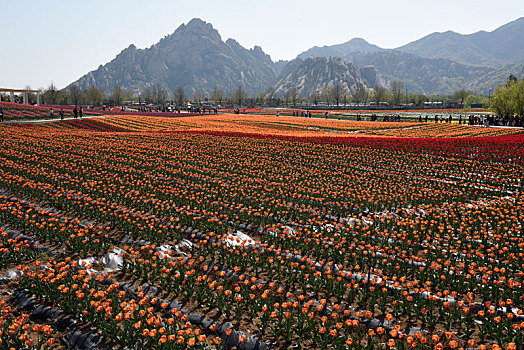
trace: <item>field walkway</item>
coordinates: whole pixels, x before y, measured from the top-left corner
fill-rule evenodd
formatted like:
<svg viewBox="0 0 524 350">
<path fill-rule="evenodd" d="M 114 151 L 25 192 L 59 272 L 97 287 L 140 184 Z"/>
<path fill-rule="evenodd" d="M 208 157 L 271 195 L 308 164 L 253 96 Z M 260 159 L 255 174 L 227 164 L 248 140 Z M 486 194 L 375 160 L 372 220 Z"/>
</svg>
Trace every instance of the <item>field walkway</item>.
<svg viewBox="0 0 524 350">
<path fill-rule="evenodd" d="M 52 119 L 45 119 L 25 120 L 12 120 L 1 122 L 0 123 L 1 124 L 8 124 L 15 123 L 19 124 L 28 123 L 47 123 L 52 122 L 61 121 L 61 119 L 59 118 L 56 118 Z M 64 117 L 62 120 L 78 120 L 87 119 L 100 118 L 104 118 L 107 116 L 103 115 L 95 115 L 91 116 L 85 116 L 81 118 L 68 117 Z"/>
</svg>

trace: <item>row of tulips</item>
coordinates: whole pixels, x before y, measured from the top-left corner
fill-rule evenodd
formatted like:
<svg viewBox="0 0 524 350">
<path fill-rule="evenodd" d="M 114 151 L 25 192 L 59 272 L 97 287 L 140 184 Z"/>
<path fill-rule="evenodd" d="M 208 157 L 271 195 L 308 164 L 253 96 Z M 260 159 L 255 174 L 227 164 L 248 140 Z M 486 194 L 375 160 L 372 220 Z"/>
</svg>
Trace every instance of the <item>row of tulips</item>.
<svg viewBox="0 0 524 350">
<path fill-rule="evenodd" d="M 42 350 L 54 348 L 56 340 L 54 336 L 54 331 L 51 326 L 43 324 L 30 322 L 27 314 L 21 314 L 11 307 L 5 301 L 0 299 L 0 349 L 21 349 Z"/>
<path fill-rule="evenodd" d="M 260 274 L 249 268 L 249 272 L 238 265 L 234 266 L 233 271 L 247 273 L 227 282 L 220 282 L 217 288 L 216 282 L 199 275 L 198 269 L 207 276 L 217 276 L 229 278 L 233 276 L 212 263 L 205 263 L 205 255 L 200 255 L 198 259 L 189 261 L 179 258 L 179 262 L 158 258 L 159 253 L 154 251 L 152 247 L 148 255 L 143 253 L 149 247 L 142 247 L 142 255 L 131 249 L 130 261 L 124 260 L 124 272 L 134 276 L 156 276 L 148 280 L 167 290 L 183 291 L 184 286 L 189 289 L 182 293 L 186 298 L 195 297 L 201 303 L 210 303 L 221 310 L 228 303 L 223 300 L 224 296 L 213 294 L 215 288 L 232 299 L 231 292 L 233 286 L 237 296 L 235 300 L 231 300 L 233 311 L 241 307 L 251 320 L 261 311 L 260 307 L 278 301 L 283 302 L 284 296 L 299 295 L 302 302 L 307 295 L 326 300 L 337 300 L 338 306 L 345 305 L 350 308 L 368 308 L 370 315 L 377 314 L 384 316 L 389 310 L 400 318 L 406 316 L 411 320 L 420 319 L 434 330 L 437 323 L 450 329 L 457 325 L 466 334 L 472 335 L 476 330 L 470 315 L 474 306 L 470 295 L 467 303 L 461 302 L 451 308 L 449 302 L 437 302 L 435 297 L 413 301 L 413 292 L 425 292 L 424 287 L 416 287 L 411 292 L 386 288 L 385 279 L 376 284 L 376 278 L 370 281 L 362 278 L 359 285 L 354 276 L 350 279 L 341 273 L 337 276 L 326 269 L 324 273 L 319 269 L 306 263 L 291 263 L 279 255 L 274 259 L 263 254 L 255 255 L 258 267 L 264 272 Z M 481 311 L 477 314 L 478 321 L 486 325 L 481 330 L 482 341 L 493 330 L 491 326 L 496 326 L 500 332 L 498 342 L 514 339 L 519 333 L 519 323 L 515 323 L 515 315 L 510 312 L 501 316 L 495 315 L 496 308 L 488 308 L 487 312 Z M 238 262 L 235 255 L 247 260 L 254 255 L 252 251 L 241 255 L 242 250 L 213 244 L 218 253 L 225 252 L 221 258 L 215 254 L 212 258 L 226 263 L 230 266 Z M 270 275 L 274 280 L 267 282 L 258 278 Z M 274 289 L 276 297 L 266 289 L 268 285 Z M 240 315 L 232 311 L 224 311 L 229 318 L 233 314 Z M 259 327 L 262 332 L 266 328 L 262 319 Z M 485 315 L 489 315 L 494 322 L 490 321 Z M 299 338 L 307 337 L 308 331 Z M 263 264 L 264 260 L 269 260 L 269 264 Z M 412 307 L 415 301 L 418 308 Z M 285 292 L 286 288 L 294 293 Z M 513 302 L 507 300 L 508 306 Z M 273 328 L 281 329 L 281 325 Z M 201 252 L 197 249 L 191 252 Z M 400 281 L 405 282 L 405 276 Z M 453 296 L 458 297 L 454 291 Z"/>
<path fill-rule="evenodd" d="M 218 117 L 205 115 L 188 118 L 162 118 L 122 116 L 107 118 L 103 121 L 108 124 L 123 127 L 136 131 L 165 131 L 174 130 L 220 132 L 266 135 L 279 135 L 289 137 L 299 137 L 358 138 L 363 137 L 367 138 L 375 136 L 408 138 L 421 137 L 431 138 L 468 137 L 505 135 L 520 134 L 522 130 L 515 129 L 470 127 L 466 125 L 450 124 L 440 124 L 413 122 L 402 123 L 386 122 L 352 121 L 347 120 L 294 118 L 289 116 L 277 117 L 270 115 L 240 115 L 226 114 Z"/>
<path fill-rule="evenodd" d="M 216 337 L 207 337 L 200 329 L 192 327 L 178 310 L 172 310 L 169 317 L 162 317 L 160 313 L 155 310 L 155 300 L 139 295 L 139 300 L 131 299 L 124 291 L 120 290 L 118 281 L 106 287 L 102 283 L 107 276 L 90 274 L 87 270 L 90 266 L 82 266 L 67 257 L 66 261 L 60 262 L 51 261 L 46 264 L 36 260 L 33 267 L 19 267 L 24 273 L 20 283 L 21 287 L 29 290 L 44 302 L 50 302 L 60 306 L 66 313 L 75 315 L 79 321 L 87 321 L 115 344 L 123 347 L 130 346 L 135 349 L 148 348 L 169 349 L 191 347 L 197 349 L 207 349 L 212 345 L 221 343 L 221 339 Z"/>
<path fill-rule="evenodd" d="M 410 202 L 414 204 L 431 203 L 439 203 L 442 199 L 447 198 L 451 201 L 458 196 L 461 200 L 483 196 L 489 196 L 499 176 L 484 180 L 490 186 L 485 186 L 479 191 L 464 191 L 466 186 L 477 183 L 477 179 L 462 179 L 458 176 L 453 182 L 442 181 L 432 176 L 424 176 L 417 172 L 417 168 L 423 171 L 431 166 L 428 164 L 441 159 L 433 159 L 410 161 L 404 165 L 402 171 L 388 174 L 389 167 L 379 165 L 376 170 L 369 167 L 364 163 L 359 165 L 351 163 L 347 165 L 346 172 L 357 165 L 367 176 L 366 182 L 352 176 L 343 185 L 350 187 L 338 195 L 330 194 L 329 188 L 321 189 L 323 196 L 315 194 L 319 191 L 317 183 L 306 184 L 301 181 L 302 188 L 296 187 L 291 195 L 285 196 L 284 201 L 268 201 L 269 196 L 259 197 L 258 192 L 262 189 L 271 192 L 278 190 L 277 186 L 285 180 L 276 178 L 277 184 L 263 187 L 258 185 L 250 186 L 244 190 L 245 196 L 239 197 L 234 190 L 240 181 L 248 180 L 250 176 L 237 176 L 233 179 L 233 173 L 225 178 L 229 181 L 234 181 L 231 196 L 231 201 L 240 201 L 245 208 L 253 207 L 252 213 L 261 212 L 256 210 L 265 204 L 269 207 L 261 213 L 271 214 L 280 213 L 286 215 L 294 215 L 290 219 L 297 222 L 306 218 L 308 213 L 300 213 L 311 208 L 318 211 L 328 206 L 332 214 L 339 216 L 353 215 L 365 209 L 378 210 L 406 205 Z M 201 203 L 212 208 L 213 201 L 208 201 L 232 186 L 220 183 L 210 183 L 202 173 L 187 167 L 184 163 L 179 165 L 165 159 L 157 158 L 156 161 L 162 172 L 156 174 L 146 173 L 148 167 L 135 164 L 123 167 L 121 174 L 125 176 L 130 187 L 137 176 L 144 179 L 136 179 L 144 184 L 132 194 L 141 196 L 135 202 L 145 199 L 149 199 L 151 204 L 148 209 L 155 206 L 160 198 L 148 198 L 147 194 L 154 190 L 158 196 L 164 194 L 165 200 L 160 203 L 182 196 L 178 199 L 180 206 L 184 206 Z M 112 193 L 117 188 L 101 184 L 95 180 L 104 166 L 121 166 L 122 161 L 115 150 L 108 155 L 100 154 L 93 156 L 86 155 L 86 159 L 78 161 L 88 164 L 93 164 L 92 159 L 99 157 L 105 160 L 100 165 L 100 170 L 87 174 L 79 174 L 77 170 L 71 169 L 67 171 L 73 176 L 65 179 L 61 177 L 54 181 L 73 182 L 77 188 L 82 186 L 93 184 L 95 191 L 109 193 L 112 197 L 127 196 L 125 192 Z M 17 164 L 16 166 L 34 167 L 39 168 L 38 179 L 49 181 L 50 177 L 57 177 L 63 169 L 64 165 L 57 165 L 56 159 L 63 157 L 65 152 L 58 152 L 55 158 L 49 154 L 41 155 L 22 146 L 20 150 L 29 158 L 26 164 Z M 396 190 L 407 181 L 420 184 L 421 180 L 425 180 L 423 192 L 415 186 L 405 190 L 401 198 L 384 196 Z M 190 188 L 196 181 L 199 186 L 213 187 L 202 191 L 195 191 Z M 199 165 L 210 172 L 215 171 L 218 167 L 207 163 Z M 369 191 L 369 187 L 374 185 L 383 187 L 382 193 L 374 193 Z M 340 195 L 348 195 L 352 200 L 351 206 L 341 201 Z M 288 204 L 301 200 L 302 205 L 296 209 L 289 208 Z M 511 190 L 516 186 L 505 187 L 505 175 L 498 184 Z M 311 176 L 322 176 L 322 171 L 328 169 L 320 169 Z M 289 152 L 289 157 L 296 157 L 298 152 Z M 274 167 L 276 162 L 267 162 L 270 169 Z M 191 196 L 184 196 L 184 191 L 190 191 Z M 176 187 L 168 191 L 167 184 Z M 176 145 L 172 146 L 180 147 L 189 146 L 188 144 Z M 14 162 L 18 154 L 10 156 Z M 206 197 L 211 190 L 212 198 Z M 169 172 L 168 177 L 164 177 L 164 172 Z M 355 193 L 362 193 L 366 196 L 359 196 Z M 337 155 L 332 161 L 339 160 Z M 373 158 L 377 154 L 368 154 Z M 187 172 L 193 172 L 189 178 Z M 188 163 L 196 159 L 188 159 Z M 324 217 L 330 213 L 322 213 Z M 139 148 L 136 152 L 142 152 Z M 163 150 L 155 150 L 159 153 Z M 304 207 L 304 203 L 310 205 Z M 208 202 L 202 201 L 207 198 Z M 487 171 L 481 168 L 482 172 Z"/>
<path fill-rule="evenodd" d="M 320 244 L 320 240 L 318 238 L 312 241 L 311 239 L 301 240 L 300 243 L 304 242 L 303 246 L 304 251 L 310 250 L 314 251 L 317 256 L 320 254 L 320 257 L 330 257 L 337 262 L 342 263 L 344 261 L 338 260 L 337 255 L 332 253 L 334 252 L 341 251 L 336 249 L 331 249 L 334 243 L 334 248 L 340 248 L 340 240 L 336 240 L 332 239 L 329 242 L 330 244 L 326 246 L 325 244 Z M 416 256 L 419 251 L 426 250 L 428 249 L 428 245 L 419 242 L 423 242 L 421 239 L 426 237 L 420 237 L 418 245 L 412 245 L 411 242 L 408 242 L 404 239 L 396 241 L 393 241 L 393 243 L 403 243 L 398 247 L 392 246 L 388 248 L 392 248 L 393 255 L 395 255 L 395 251 L 393 248 L 397 249 L 402 248 L 402 256 L 399 258 L 404 259 L 408 256 L 407 253 L 411 253 L 410 256 Z M 291 239 L 285 240 L 280 239 L 282 238 L 277 238 L 273 235 L 268 235 L 268 239 L 270 243 L 275 243 L 280 244 L 280 248 L 287 248 L 291 245 L 296 245 L 296 237 L 291 237 Z M 130 223 L 131 219 L 129 214 L 118 214 L 117 223 L 122 222 L 122 226 L 124 230 L 131 231 L 135 231 L 132 229 L 133 225 L 132 222 Z M 456 279 L 447 278 L 442 280 L 440 274 L 437 279 L 430 281 L 436 285 L 442 284 L 443 282 L 447 282 L 447 284 L 455 283 Z M 387 270 L 396 269 L 398 270 L 398 264 L 389 263 L 382 266 L 378 266 L 379 268 Z M 419 278 L 424 278 L 427 273 L 428 269 L 415 269 L 414 274 L 424 273 L 422 276 L 415 276 Z M 355 235 L 353 232 L 350 236 L 341 234 L 337 235 L 346 239 L 347 240 L 355 239 Z M 403 263 L 400 267 L 402 268 L 402 272 L 409 273 L 410 266 Z M 103 212 L 108 216 L 103 218 L 106 221 L 111 218 L 109 210 L 103 209 L 105 207 L 102 207 Z M 388 233 L 391 225 L 386 225 L 387 230 L 385 237 L 378 241 L 379 243 L 383 241 L 388 238 L 389 234 Z M 75 209 L 81 211 L 83 207 L 86 203 L 79 199 L 80 203 Z M 437 255 L 437 258 L 446 258 L 445 253 L 443 256 L 441 249 L 436 249 L 436 253 L 442 255 Z M 363 255 L 359 253 L 358 258 L 359 259 L 358 264 L 362 267 L 363 261 Z M 420 230 L 425 230 L 424 226 L 418 218 L 412 223 L 416 223 L 421 224 Z M 166 224 L 171 228 L 175 228 L 175 232 L 179 231 L 180 226 L 174 226 L 170 224 Z M 132 219 L 140 218 L 145 219 L 146 223 L 149 221 L 148 217 L 140 216 L 136 216 Z M 485 239 L 489 236 L 485 235 L 484 240 L 485 245 L 489 245 L 489 241 Z M 354 245 L 347 247 L 346 245 L 345 249 L 353 249 L 357 247 L 353 244 Z M 84 206 L 86 208 L 92 209 L 92 204 Z M 510 245 L 514 251 L 519 246 Z M 441 269 L 443 266 L 438 264 L 434 267 Z M 376 237 L 372 236 L 364 235 L 364 237 L 367 241 L 368 237 Z M 374 242 L 370 241 L 366 243 L 373 243 L 376 245 L 377 241 L 375 240 Z M 401 221 L 396 227 L 404 225 Z M 474 241 L 475 246 L 480 245 L 475 241 Z M 93 212 L 85 211 L 88 213 L 93 214 Z M 476 280 L 468 277 L 472 281 Z M 436 226 L 434 229 L 436 235 L 436 231 Z M 140 229 L 140 225 L 138 222 L 138 226 Z M 463 241 L 459 241 L 461 245 Z M 408 249 L 405 253 L 404 249 Z M 124 220 L 119 220 L 121 217 Z M 142 232 L 139 229 L 138 233 Z M 51 198 L 44 198 L 48 200 Z M 358 225 L 356 229 L 360 228 Z M 125 224 L 129 224 L 127 227 Z M 58 197 L 61 198 L 66 198 L 64 197 Z M 376 247 L 379 248 L 378 244 Z M 507 204 L 503 202 L 502 204 Z M 337 225 L 337 230 L 339 227 Z M 490 289 L 485 290 L 491 290 L 491 286 Z M 193 217 L 190 218 L 193 220 Z M 482 269 L 482 266 L 479 267 Z M 391 273 L 392 271 L 388 271 Z M 142 231 L 143 234 L 143 228 Z"/>
<path fill-rule="evenodd" d="M 135 206 L 138 204 L 150 203 L 151 204 L 147 206 L 143 206 L 139 209 L 144 209 L 150 212 L 155 210 L 158 208 L 162 209 L 166 208 L 162 205 L 159 206 L 159 202 L 154 200 L 145 201 L 143 200 L 137 200 L 135 196 L 135 198 L 130 198 L 126 196 L 127 197 L 123 197 L 127 199 L 129 198 L 128 204 L 131 206 Z M 314 249 L 316 249 L 325 250 L 325 254 L 329 254 L 330 250 L 326 249 L 327 248 L 323 245 L 317 244 L 313 244 Z M 402 246 L 407 246 L 411 243 L 406 242 L 404 239 L 397 241 L 403 244 L 399 247 L 401 248 L 406 248 Z M 159 210 L 159 216 L 161 217 L 165 217 L 167 213 L 168 214 L 170 214 L 169 211 L 166 213 L 165 210 Z M 499 223 L 494 221 L 498 220 L 495 215 L 492 219 L 492 225 L 496 227 Z M 198 222 L 200 220 L 194 220 L 193 216 L 190 221 L 183 222 L 185 223 L 183 224 L 190 225 L 192 220 L 194 222 Z M 513 250 L 517 248 L 518 246 L 510 244 L 510 242 L 506 242 L 505 244 L 507 244 L 511 249 L 511 246 Z M 128 223 L 132 220 L 129 218 L 125 218 L 125 215 L 119 214 L 119 216 L 124 216 L 125 221 L 124 219 L 123 221 Z M 406 251 L 412 255 L 416 255 L 418 254 L 418 250 L 413 251 Z M 429 225 L 434 227 L 431 228 L 435 231 L 435 234 L 438 234 L 437 230 L 437 226 L 433 225 Z M 461 227 L 457 227 L 457 224 L 452 225 L 456 227 L 459 230 L 468 228 L 465 226 Z M 444 252 L 440 249 L 436 249 L 434 250 L 438 253 L 436 254 L 443 254 Z M 468 214 L 471 214 L 466 211 L 462 217 L 464 218 L 468 218 Z M 425 225 L 421 224 L 419 229 L 426 229 Z M 419 241 L 423 239 L 426 237 L 419 235 Z M 278 213 L 278 207 L 276 208 L 272 208 L 272 212 L 276 210 Z M 420 247 L 420 241 L 419 244 L 415 246 L 414 247 L 415 249 L 419 247 Z M 105 221 L 111 217 L 109 215 L 108 217 L 104 217 Z M 463 239 L 464 240 L 460 240 L 461 245 L 462 244 L 466 241 Z M 83 205 L 84 204 L 80 203 L 79 205 L 80 209 Z M 445 258 L 445 256 L 438 256 L 438 258 Z M 101 195 L 100 191 L 99 193 L 94 193 L 99 196 Z M 125 227 L 125 229 L 129 229 L 132 225 L 128 226 L 130 227 Z M 215 227 L 210 227 L 207 229 L 213 229 L 217 227 Z M 111 213 L 106 210 L 107 215 Z M 488 237 L 487 233 L 486 233 L 484 238 Z M 413 247 L 410 247 L 409 246 L 410 250 L 413 250 Z M 386 229 L 390 229 L 389 228 L 386 224 Z M 91 206 L 86 206 L 87 208 L 91 208 Z M 79 210 L 79 208 L 75 208 L 75 210 Z M 465 221 L 463 221 L 461 225 L 463 225 Z M 140 231 L 144 231 L 143 227 Z M 489 254 L 493 254 L 490 250 Z M 479 225 L 478 229 L 482 228 Z M 475 230 L 475 227 L 470 228 Z M 434 238 L 434 234 L 431 238 L 432 239 Z M 481 244 L 486 245 L 486 242 Z M 443 208 L 443 210 L 448 210 L 445 208 Z M 145 228 L 149 228 L 152 229 L 149 226 Z M 47 182 L 49 182 L 48 178 L 47 180 L 46 178 Z M 161 201 L 160 204 L 164 204 Z M 242 211 L 242 207 L 241 209 L 238 211 Z M 445 224 L 449 226 L 449 223 Z M 367 235 L 363 236 L 367 238 Z M 487 250 L 490 247 L 486 247 Z M 408 253 L 404 253 L 405 256 Z M 447 222 L 447 218 L 443 217 L 445 218 Z M 517 211 L 517 215 L 518 217 L 518 213 Z M 263 216 L 259 216 L 259 218 L 261 217 Z M 481 221 L 477 221 L 477 223 L 479 222 Z M 424 246 L 422 248 L 426 249 L 424 247 Z M 287 206 L 286 209 L 288 209 Z M 439 239 L 439 237 L 436 238 Z M 189 203 L 192 204 L 194 203 Z M 505 203 L 500 203 L 503 204 Z M 463 207 L 461 210 L 462 211 Z M 439 216 L 441 215 L 436 215 Z M 394 248 L 396 247 L 391 247 Z"/>
<path fill-rule="evenodd" d="M 509 318 L 509 317 L 508 316 L 508 318 Z M 500 318 L 499 317 L 499 319 L 500 319 Z"/>
<path fill-rule="evenodd" d="M 5 195 L 0 195 L 0 222 L 9 224 L 43 241 L 47 241 L 51 243 L 64 243 L 67 252 L 82 253 L 84 256 L 88 252 L 99 253 L 106 250 L 109 246 L 109 237 L 104 228 L 82 225 L 79 219 L 72 219 L 55 212 L 54 213 L 23 201 L 12 199 Z M 22 241 L 21 244 L 27 244 Z"/>
<path fill-rule="evenodd" d="M 108 226 L 135 238 L 179 245 L 184 237 L 193 242 L 184 251 L 188 259 L 159 258 L 154 249 L 129 247 L 124 258 L 124 275 L 117 275 L 117 280 L 139 277 L 168 293 L 172 291 L 188 301 L 219 312 L 219 316 L 238 324 L 240 329 L 251 323 L 263 337 L 283 347 L 296 343 L 307 347 L 380 346 L 457 347 L 499 343 L 509 348 L 521 342 L 522 284 L 522 199 L 520 195 L 522 168 L 519 162 L 496 163 L 484 157 L 464 158 L 482 144 L 500 156 L 509 149 L 520 150 L 520 138 L 422 141 L 417 145 L 402 144 L 396 149 L 391 141 L 336 143 L 310 142 L 261 137 L 245 138 L 191 134 L 117 134 L 49 128 L 8 128 L 0 153 L 3 163 L 0 186 L 27 198 L 48 203 L 63 211 L 85 216 L 105 230 Z M 11 225 L 39 238 L 23 208 L 14 205 L 19 218 L 5 214 Z M 252 235 L 253 240 L 234 239 L 233 227 Z M 427 332 L 409 335 L 409 327 L 417 324 Z M 444 157 L 437 147 L 453 149 L 455 157 Z M 97 251 L 86 246 L 84 250 L 100 255 L 108 245 Z M 370 327 L 371 319 L 380 321 L 380 327 Z M 87 322 L 98 322 L 96 328 L 104 328 L 103 320 Z"/>
<path fill-rule="evenodd" d="M 80 120 L 69 120 L 61 122 L 55 124 L 66 124 L 68 127 L 76 129 L 86 129 L 91 131 L 110 132 L 116 132 L 127 131 L 126 129 L 120 128 L 113 126 L 108 125 L 98 120 L 94 119 L 84 119 Z"/>
<path fill-rule="evenodd" d="M 318 246 L 318 245 L 317 244 L 317 246 Z"/>
<path fill-rule="evenodd" d="M 49 107 L 45 106 L 35 106 L 26 104 L 22 104 L 5 102 L 0 102 L 0 106 L 4 113 L 4 121 L 17 120 L 25 120 L 48 119 L 50 118 L 50 111 L 52 107 L 54 112 L 53 115 L 54 118 L 59 118 L 59 114 L 60 108 L 64 108 L 64 117 L 73 117 L 73 113 L 72 108 L 74 107 L 69 108 L 62 106 Z"/>
<path fill-rule="evenodd" d="M 257 135 L 272 135 L 290 137 L 318 137 L 330 139 L 336 138 L 387 137 L 407 138 L 422 137 L 430 138 L 469 137 L 510 135 L 522 133 L 520 129 L 483 128 L 454 124 L 422 124 L 414 122 L 407 123 L 375 122 L 359 122 L 333 119 L 323 120 L 284 117 L 276 118 L 270 115 L 261 115 L 253 116 L 221 115 L 219 120 L 216 116 L 203 115 L 199 116 L 184 114 L 166 118 L 143 115 L 124 115 L 108 116 L 97 123 L 95 130 L 108 131 L 147 131 L 151 132 L 160 131 L 196 131 L 238 133 Z M 33 128 L 61 129 L 65 126 L 83 128 L 89 128 L 90 125 L 81 123 L 77 125 L 57 122 L 44 125 L 29 125 Z M 20 111 L 17 119 L 24 119 L 24 112 Z M 72 117 L 69 111 L 65 117 Z"/>
<path fill-rule="evenodd" d="M 18 237 L 10 238 L 4 227 L 0 227 L 0 270 L 8 266 L 21 263 L 23 260 L 35 258 L 36 254 L 34 250 L 37 246 L 29 244 L 28 240 L 22 239 Z"/>
<path fill-rule="evenodd" d="M 143 116 L 141 117 L 147 116 L 164 117 L 164 118 L 168 117 L 191 116 L 198 115 L 198 113 L 187 113 L 185 112 L 181 113 L 173 112 L 151 111 L 139 111 L 135 108 L 125 107 L 125 111 L 122 110 L 122 107 L 118 106 L 112 107 L 106 107 L 102 106 L 98 107 L 92 107 L 88 106 L 88 108 L 83 108 L 84 114 L 93 115 L 124 115 Z M 45 104 L 40 106 L 43 110 L 52 108 L 56 111 L 62 109 L 71 113 L 75 106 L 69 105 L 70 106 L 56 105 Z M 26 104 L 21 106 L 27 106 Z"/>
</svg>

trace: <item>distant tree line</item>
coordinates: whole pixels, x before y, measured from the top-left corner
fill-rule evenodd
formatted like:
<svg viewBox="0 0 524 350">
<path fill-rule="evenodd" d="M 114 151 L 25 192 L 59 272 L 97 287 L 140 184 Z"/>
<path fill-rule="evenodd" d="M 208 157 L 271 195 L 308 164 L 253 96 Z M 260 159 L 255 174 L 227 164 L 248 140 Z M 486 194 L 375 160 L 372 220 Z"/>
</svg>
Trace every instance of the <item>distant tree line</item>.
<svg viewBox="0 0 524 350">
<path fill-rule="evenodd" d="M 125 92 L 120 88 L 115 88 L 111 94 L 106 96 L 101 90 L 93 86 L 85 90 L 81 90 L 77 85 L 72 85 L 66 89 L 60 90 L 52 83 L 45 90 L 44 88 L 40 98 L 40 103 L 44 104 L 59 105 L 86 105 L 99 106 L 109 101 L 119 104 L 125 101 L 135 101 L 136 99 L 135 95 L 131 92 Z M 28 93 L 28 102 L 33 104 L 37 102 L 36 94 L 32 93 Z M 28 85 L 25 89 L 31 89 Z"/>
<path fill-rule="evenodd" d="M 491 109 L 499 116 L 510 118 L 516 116 L 524 117 L 524 77 L 520 81 L 514 76 L 510 74 L 505 85 L 497 87 L 492 98 Z"/>
<path fill-rule="evenodd" d="M 117 105 L 128 104 L 152 104 L 156 106 L 172 105 L 181 106 L 187 102 L 194 104 L 210 103 L 219 105 L 238 106 L 266 106 L 271 107 L 284 106 L 288 107 L 309 106 L 346 106 L 351 104 L 359 106 L 369 105 L 380 106 L 400 106 L 405 105 L 422 106 L 428 102 L 440 102 L 444 105 L 452 101 L 465 107 L 478 106 L 489 107 L 489 97 L 464 90 L 457 91 L 451 96 L 430 95 L 409 93 L 406 88 L 404 83 L 400 81 L 392 81 L 388 89 L 380 84 L 370 88 L 362 84 L 358 84 L 351 91 L 341 84 L 331 84 L 306 96 L 301 95 L 295 86 L 283 92 L 270 87 L 256 96 L 249 96 L 241 85 L 233 91 L 226 91 L 215 86 L 209 94 L 203 91 L 194 91 L 189 97 L 182 87 L 177 87 L 173 93 L 169 93 L 167 87 L 159 82 L 155 82 L 139 93 L 132 91 L 126 91 L 119 87 L 114 88 L 112 92 L 108 94 L 94 86 L 82 91 L 78 85 L 74 84 L 63 90 L 58 90 L 54 84 L 50 84 L 48 88 L 43 90 L 40 103 L 49 104 L 78 105 L 99 106 L 105 104 Z M 516 108 L 517 90 L 522 90 L 522 83 L 513 78 L 506 85 L 496 90 L 493 99 L 497 113 L 510 113 L 508 108 Z M 35 103 L 37 97 L 33 94 L 29 94 L 29 103 Z"/>
</svg>

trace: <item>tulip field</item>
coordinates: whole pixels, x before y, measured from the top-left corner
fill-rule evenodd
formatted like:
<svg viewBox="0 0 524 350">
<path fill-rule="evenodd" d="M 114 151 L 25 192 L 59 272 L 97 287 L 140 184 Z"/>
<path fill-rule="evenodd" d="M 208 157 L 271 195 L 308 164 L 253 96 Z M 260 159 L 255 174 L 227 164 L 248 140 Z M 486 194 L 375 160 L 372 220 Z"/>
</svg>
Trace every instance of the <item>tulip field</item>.
<svg viewBox="0 0 524 350">
<path fill-rule="evenodd" d="M 456 124 L 365 122 L 254 115 L 225 114 L 166 118 L 134 115 L 39 123 L 0 124 L 0 349 L 109 349 L 521 349 L 524 342 L 524 247 L 523 226 L 524 134 L 518 129 L 476 127 Z"/>
</svg>

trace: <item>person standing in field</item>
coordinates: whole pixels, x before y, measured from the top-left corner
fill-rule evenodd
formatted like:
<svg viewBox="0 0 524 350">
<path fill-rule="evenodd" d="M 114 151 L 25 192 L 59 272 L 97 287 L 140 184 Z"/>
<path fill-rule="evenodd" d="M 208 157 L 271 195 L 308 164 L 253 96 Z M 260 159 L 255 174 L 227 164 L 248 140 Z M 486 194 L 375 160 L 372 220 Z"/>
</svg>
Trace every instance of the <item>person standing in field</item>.
<svg viewBox="0 0 524 350">
<path fill-rule="evenodd" d="M 83 116 L 83 109 L 81 106 L 79 109 L 79 115 L 81 119 Z"/>
<path fill-rule="evenodd" d="M 64 119 L 64 112 L 62 107 L 59 113 L 61 121 L 62 120 Z"/>
<path fill-rule="evenodd" d="M 4 122 L 4 114 L 2 109 L 0 107 L 0 121 L 3 122 Z"/>
<path fill-rule="evenodd" d="M 76 105 L 73 110 L 74 118 L 77 119 L 78 111 Z"/>
<path fill-rule="evenodd" d="M 51 120 L 52 119 L 54 114 L 54 112 L 52 108 L 51 108 L 49 112 L 49 116 Z"/>
</svg>

